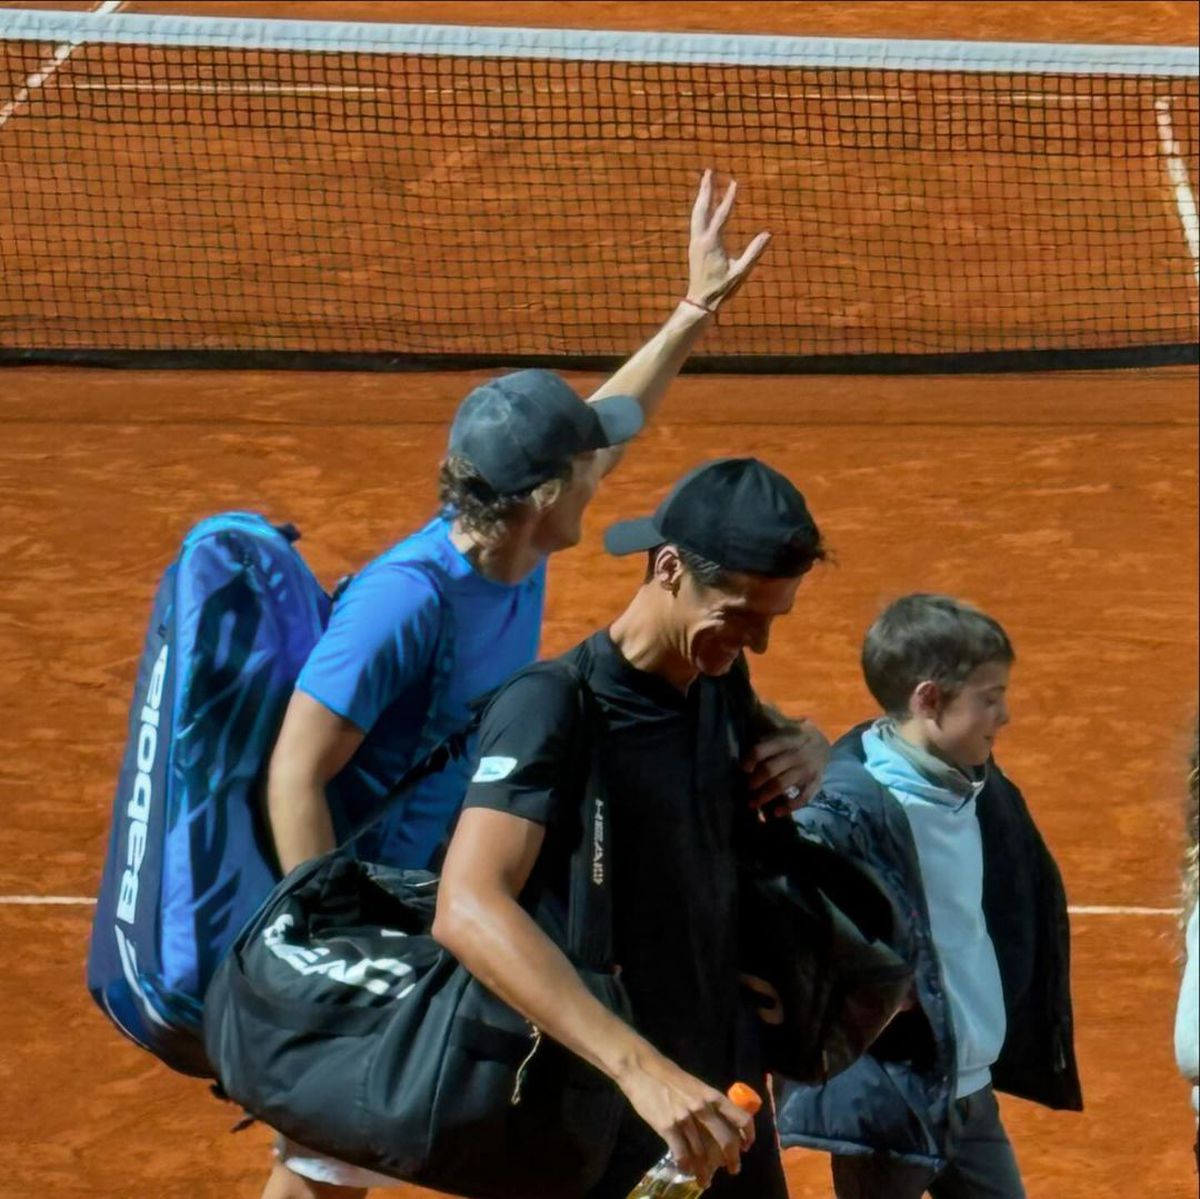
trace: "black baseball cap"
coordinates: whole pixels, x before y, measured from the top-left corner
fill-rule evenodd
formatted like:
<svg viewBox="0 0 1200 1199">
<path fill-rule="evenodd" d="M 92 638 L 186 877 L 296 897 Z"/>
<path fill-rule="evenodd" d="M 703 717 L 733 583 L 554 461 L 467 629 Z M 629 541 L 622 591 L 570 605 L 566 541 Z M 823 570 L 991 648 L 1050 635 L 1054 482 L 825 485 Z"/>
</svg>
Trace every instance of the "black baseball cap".
<svg viewBox="0 0 1200 1199">
<path fill-rule="evenodd" d="M 639 433 L 644 419 L 640 404 L 631 396 L 610 396 L 589 404 L 562 378 L 547 370 L 529 369 L 495 378 L 475 389 L 462 401 L 450 430 L 449 454 L 465 459 L 498 495 L 513 495 L 525 492 L 558 475 L 571 457 L 579 453 L 619 445 Z"/>
<path fill-rule="evenodd" d="M 786 477 L 755 458 L 726 458 L 714 460 L 695 468 L 678 481 L 652 516 L 620 522 L 607 530 L 603 541 L 608 552 L 618 556 L 652 549 L 667 543 L 686 549 L 730 571 L 773 577 L 789 577 L 804 573 L 823 553 L 820 534 L 802 495 Z"/>
</svg>

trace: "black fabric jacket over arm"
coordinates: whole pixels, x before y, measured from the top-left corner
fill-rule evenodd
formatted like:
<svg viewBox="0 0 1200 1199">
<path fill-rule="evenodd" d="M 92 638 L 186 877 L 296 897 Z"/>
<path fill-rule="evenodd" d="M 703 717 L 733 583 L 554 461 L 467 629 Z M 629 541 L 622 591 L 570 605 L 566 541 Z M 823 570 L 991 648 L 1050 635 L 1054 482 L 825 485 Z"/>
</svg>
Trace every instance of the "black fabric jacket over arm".
<svg viewBox="0 0 1200 1199">
<path fill-rule="evenodd" d="M 803 834 L 869 866 L 888 892 L 900 917 L 895 947 L 915 970 L 917 1008 L 898 1017 L 868 1055 L 821 1087 L 783 1085 L 778 1096 L 779 1132 L 784 1146 L 802 1145 L 841 1154 L 880 1152 L 915 1163 L 941 1165 L 951 1130 L 956 1071 L 954 1034 L 912 834 L 901 804 L 865 770 L 862 743 L 865 723 L 839 739 L 818 795 L 794 816 Z M 1082 1110 L 1082 1098 L 1074 1051 L 1069 974 L 1069 928 L 1065 893 L 1060 874 L 1018 789 L 993 762 L 977 805 L 984 857 L 983 908 L 1000 967 L 1007 1019 L 1007 1038 L 991 1073 L 995 1088 L 1056 1109 Z"/>
</svg>

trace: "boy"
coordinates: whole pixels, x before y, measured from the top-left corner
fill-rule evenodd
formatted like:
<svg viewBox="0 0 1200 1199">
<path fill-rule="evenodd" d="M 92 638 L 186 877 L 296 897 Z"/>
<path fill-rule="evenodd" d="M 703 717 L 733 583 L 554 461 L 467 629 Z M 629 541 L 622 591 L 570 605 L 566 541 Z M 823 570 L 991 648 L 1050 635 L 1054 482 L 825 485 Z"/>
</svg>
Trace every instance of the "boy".
<svg viewBox="0 0 1200 1199">
<path fill-rule="evenodd" d="M 1005 694 L 1015 651 L 998 622 L 967 604 L 943 596 L 914 594 L 891 603 L 867 633 L 862 655 L 864 679 L 885 715 L 840 739 L 815 800 L 794 815 L 803 833 L 846 854 L 876 874 L 898 913 L 896 948 L 915 970 L 913 1001 L 857 1065 L 819 1087 L 786 1087 L 780 1096 L 781 1142 L 829 1150 L 837 1199 L 917 1199 L 927 1191 L 936 1199 L 1024 1199 L 1024 1186 L 994 1098 L 995 1087 L 1054 1108 L 1082 1109 L 1073 1049 L 1066 898 L 1058 871 L 1017 789 L 991 760 L 995 741 L 1009 719 Z"/>
</svg>

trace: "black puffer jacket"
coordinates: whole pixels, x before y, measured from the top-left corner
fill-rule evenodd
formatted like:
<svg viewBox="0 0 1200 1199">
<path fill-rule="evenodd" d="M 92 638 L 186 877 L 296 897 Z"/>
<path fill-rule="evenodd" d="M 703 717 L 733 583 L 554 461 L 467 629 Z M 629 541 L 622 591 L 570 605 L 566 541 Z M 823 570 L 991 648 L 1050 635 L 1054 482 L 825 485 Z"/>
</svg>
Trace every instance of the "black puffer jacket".
<svg viewBox="0 0 1200 1199">
<path fill-rule="evenodd" d="M 918 1006 L 898 1017 L 865 1058 L 821 1087 L 783 1085 L 777 1098 L 779 1132 L 784 1146 L 806 1146 L 841 1154 L 884 1151 L 904 1160 L 940 1166 L 944 1162 L 956 1076 L 954 1035 L 912 834 L 901 804 L 864 769 L 862 741 L 865 723 L 839 740 L 817 796 L 795 815 L 802 834 L 845 854 L 870 870 L 888 893 L 900 917 L 895 947 L 915 971 Z M 1074 1052 L 1069 975 L 1069 929 L 1065 893 L 1059 872 L 1016 786 L 992 762 L 987 783 L 976 803 L 984 854 L 983 909 L 999 964 L 1007 1016 L 1007 1038 L 991 1074 L 995 1088 L 1053 1108 L 1082 1110 L 1082 1099 Z"/>
</svg>

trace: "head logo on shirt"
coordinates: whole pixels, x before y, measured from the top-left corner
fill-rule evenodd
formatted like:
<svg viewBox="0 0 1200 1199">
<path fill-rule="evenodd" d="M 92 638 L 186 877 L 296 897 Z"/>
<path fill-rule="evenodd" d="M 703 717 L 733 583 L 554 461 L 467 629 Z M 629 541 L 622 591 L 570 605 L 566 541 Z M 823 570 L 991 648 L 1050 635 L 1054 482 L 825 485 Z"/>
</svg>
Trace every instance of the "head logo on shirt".
<svg viewBox="0 0 1200 1199">
<path fill-rule="evenodd" d="M 475 783 L 484 783 L 502 780 L 510 775 L 518 761 L 514 758 L 503 756 L 489 756 L 481 759 L 472 780 Z"/>
</svg>

